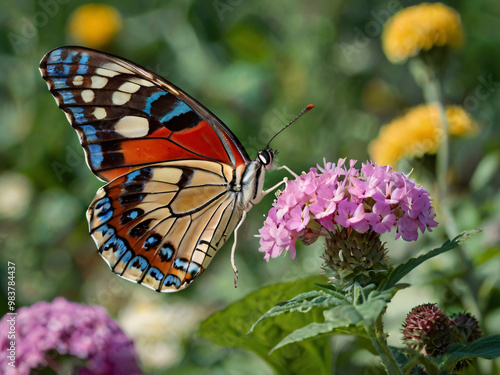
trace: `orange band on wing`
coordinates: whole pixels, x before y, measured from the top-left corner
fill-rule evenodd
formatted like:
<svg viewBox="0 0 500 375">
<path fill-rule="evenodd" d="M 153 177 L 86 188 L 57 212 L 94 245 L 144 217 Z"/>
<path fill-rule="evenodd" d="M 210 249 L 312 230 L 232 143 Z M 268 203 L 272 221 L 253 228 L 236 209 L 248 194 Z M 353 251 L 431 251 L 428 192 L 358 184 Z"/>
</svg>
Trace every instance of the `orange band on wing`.
<svg viewBox="0 0 500 375">
<path fill-rule="evenodd" d="M 169 139 L 178 144 L 190 150 L 196 150 L 196 154 L 201 154 L 202 157 L 213 159 L 226 163 L 231 163 L 231 162 L 219 138 L 215 132 L 207 122 L 201 121 L 197 126 L 185 130 L 174 132 Z M 201 157 L 192 157 L 195 159 L 201 159 Z"/>
</svg>

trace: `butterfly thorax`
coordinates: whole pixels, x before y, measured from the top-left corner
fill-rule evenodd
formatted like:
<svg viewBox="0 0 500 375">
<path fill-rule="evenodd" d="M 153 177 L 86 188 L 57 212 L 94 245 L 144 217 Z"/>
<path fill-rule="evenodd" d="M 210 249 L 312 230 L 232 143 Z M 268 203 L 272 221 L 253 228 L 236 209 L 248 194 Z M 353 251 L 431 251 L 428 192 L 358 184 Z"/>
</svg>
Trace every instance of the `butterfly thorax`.
<svg viewBox="0 0 500 375">
<path fill-rule="evenodd" d="M 246 167 L 241 177 L 240 200 L 245 210 L 248 211 L 256 204 L 260 202 L 263 197 L 263 189 L 266 170 L 270 170 L 272 166 L 274 154 L 274 151 L 270 149 L 265 149 L 267 150 L 260 151 L 256 159 L 249 163 Z"/>
</svg>

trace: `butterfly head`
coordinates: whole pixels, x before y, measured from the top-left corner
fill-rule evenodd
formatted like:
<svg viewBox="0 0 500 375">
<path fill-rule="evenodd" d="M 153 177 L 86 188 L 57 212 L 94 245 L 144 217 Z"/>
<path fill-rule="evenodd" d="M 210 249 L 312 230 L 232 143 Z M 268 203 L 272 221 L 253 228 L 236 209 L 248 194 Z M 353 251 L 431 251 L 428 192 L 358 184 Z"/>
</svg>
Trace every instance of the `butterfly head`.
<svg viewBox="0 0 500 375">
<path fill-rule="evenodd" d="M 274 157 L 277 152 L 269 148 L 264 149 L 266 150 L 259 151 L 258 155 L 258 159 L 265 168 L 266 170 L 270 171 L 275 168 L 273 168 Z"/>
</svg>

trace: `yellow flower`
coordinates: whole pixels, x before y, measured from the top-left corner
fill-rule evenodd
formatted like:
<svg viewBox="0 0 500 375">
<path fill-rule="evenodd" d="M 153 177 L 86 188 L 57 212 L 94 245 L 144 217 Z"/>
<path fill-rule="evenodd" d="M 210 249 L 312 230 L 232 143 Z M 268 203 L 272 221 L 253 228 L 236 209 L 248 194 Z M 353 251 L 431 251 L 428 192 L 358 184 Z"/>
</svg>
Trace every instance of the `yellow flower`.
<svg viewBox="0 0 500 375">
<path fill-rule="evenodd" d="M 436 153 L 443 133 L 438 104 L 430 104 L 428 105 L 420 105 L 410 110 L 403 116 L 395 119 L 390 124 L 383 126 L 380 130 L 379 136 L 370 144 L 369 149 L 372 160 L 376 161 L 379 165 L 391 165 L 395 168 L 398 161 L 405 157 L 413 158 Z M 476 132 L 478 127 L 472 116 L 459 106 L 447 106 L 445 110 L 449 128 L 449 134 L 458 136 L 471 134 Z"/>
<path fill-rule="evenodd" d="M 403 63 L 410 57 L 416 56 L 422 50 L 428 50 L 433 47 L 448 46 L 457 48 L 462 45 L 464 36 L 462 24 L 460 16 L 457 11 L 440 3 L 431 4 L 423 3 L 421 4 L 409 7 L 397 13 L 386 23 L 382 37 L 382 42 L 384 51 L 388 59 L 394 63 Z"/>
<path fill-rule="evenodd" d="M 478 126 L 473 117 L 460 106 L 452 105 L 454 106 L 446 106 L 446 114 L 448 121 L 449 130 L 449 134 L 456 136 L 461 136 L 473 134 L 477 133 Z"/>
<path fill-rule="evenodd" d="M 118 11 L 109 5 L 89 3 L 77 8 L 72 15 L 69 24 L 69 32 L 73 39 L 89 47 L 96 48 L 100 48 L 109 44 L 116 34 L 122 28 L 122 20 Z"/>
</svg>

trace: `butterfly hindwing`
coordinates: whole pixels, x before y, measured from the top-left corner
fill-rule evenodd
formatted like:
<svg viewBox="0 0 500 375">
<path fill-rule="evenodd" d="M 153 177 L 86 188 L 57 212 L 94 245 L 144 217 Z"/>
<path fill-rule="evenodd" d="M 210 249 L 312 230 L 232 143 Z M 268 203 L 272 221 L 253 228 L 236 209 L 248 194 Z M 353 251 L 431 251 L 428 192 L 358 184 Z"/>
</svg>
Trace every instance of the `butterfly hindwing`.
<svg viewBox="0 0 500 375">
<path fill-rule="evenodd" d="M 238 207 L 236 194 L 228 190 L 227 186 L 232 178 L 232 168 L 228 165 L 216 162 L 192 160 L 188 161 L 159 163 L 133 171 L 114 180 L 99 190 L 88 211 L 88 217 L 91 233 L 101 254 L 114 272 L 125 278 L 142 284 L 158 291 L 175 291 L 187 287 L 192 280 L 204 271 L 217 251 L 226 240 L 240 219 L 243 209 Z"/>
<path fill-rule="evenodd" d="M 80 47 L 61 47 L 50 52 L 42 59 L 40 70 L 60 108 L 65 112 L 68 119 L 77 132 L 86 154 L 89 167 L 99 177 L 105 181 L 109 181 L 128 172 L 151 163 L 173 160 L 193 159 L 218 161 L 236 166 L 248 163 L 248 155 L 232 132 L 214 115 L 194 99 L 161 77 L 127 60 L 108 54 Z"/>
</svg>

